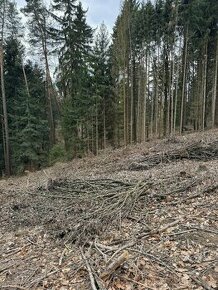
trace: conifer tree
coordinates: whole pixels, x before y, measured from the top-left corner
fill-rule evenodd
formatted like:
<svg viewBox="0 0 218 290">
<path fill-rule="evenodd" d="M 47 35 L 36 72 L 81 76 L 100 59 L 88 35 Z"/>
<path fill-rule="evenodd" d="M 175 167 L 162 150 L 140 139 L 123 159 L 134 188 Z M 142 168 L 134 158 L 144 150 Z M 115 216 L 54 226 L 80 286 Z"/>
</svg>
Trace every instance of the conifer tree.
<svg viewBox="0 0 218 290">
<path fill-rule="evenodd" d="M 58 81 L 59 89 L 64 99 L 62 110 L 62 127 L 66 149 L 75 155 L 78 150 L 83 150 L 82 133 L 85 121 L 85 116 L 90 110 L 90 102 L 89 89 L 90 91 L 89 59 L 91 50 L 90 45 L 92 38 L 92 30 L 86 22 L 86 13 L 83 9 L 81 3 L 78 4 L 74 1 L 64 0 L 66 1 L 55 0 L 53 8 L 54 12 L 60 9 L 61 13 L 61 16 L 55 18 L 60 28 L 56 30 L 52 29 L 52 33 L 55 39 L 60 42 L 61 46 L 59 54 Z"/>
<path fill-rule="evenodd" d="M 50 70 L 49 59 L 49 50 L 50 36 L 48 31 L 50 26 L 50 14 L 46 7 L 41 0 L 26 0 L 26 6 L 22 10 L 24 14 L 28 17 L 28 25 L 30 33 L 29 35 L 30 39 L 30 43 L 31 43 L 33 47 L 37 47 L 39 50 L 38 52 L 43 55 L 45 70 L 45 76 L 46 94 L 48 113 L 48 118 L 50 130 L 50 144 L 52 147 L 55 143 L 55 126 L 54 105 L 56 96 L 55 95 L 54 88 L 52 82 Z"/>
<path fill-rule="evenodd" d="M 9 125 L 8 116 L 7 95 L 5 89 L 6 84 L 5 83 L 5 79 L 4 56 L 4 51 L 5 43 L 8 38 L 12 39 L 19 38 L 21 29 L 20 20 L 16 7 L 14 3 L 7 0 L 1 0 L 0 3 L 0 59 L 1 81 L 1 86 L 2 112 L 2 119 L 1 117 L 2 125 L 2 145 L 4 153 L 5 167 L 5 171 L 6 175 L 10 176 L 11 172 L 11 163 L 10 142 Z"/>
<path fill-rule="evenodd" d="M 22 46 L 18 40 L 10 37 L 5 44 L 5 60 L 4 64 L 5 70 L 5 90 L 8 97 L 9 127 L 9 131 L 11 143 L 11 151 L 12 167 L 13 173 L 22 172 L 26 169 L 31 170 L 39 168 L 40 164 L 46 164 L 46 159 L 48 148 L 48 125 L 46 119 L 46 104 L 44 86 L 43 74 L 37 66 L 33 66 L 31 62 L 29 62 L 25 65 L 23 65 L 23 55 L 24 51 Z"/>
<path fill-rule="evenodd" d="M 100 148 L 106 148 L 108 139 L 109 142 L 113 140 L 114 128 L 115 121 L 114 106 L 114 99 L 112 89 L 111 71 L 110 58 L 110 48 L 109 35 L 106 26 L 102 23 L 96 36 L 95 44 L 93 50 L 92 64 L 93 82 L 93 95 L 95 98 L 95 106 L 97 106 L 96 110 L 98 121 L 98 132 L 97 132 L 99 136 L 98 141 Z"/>
</svg>

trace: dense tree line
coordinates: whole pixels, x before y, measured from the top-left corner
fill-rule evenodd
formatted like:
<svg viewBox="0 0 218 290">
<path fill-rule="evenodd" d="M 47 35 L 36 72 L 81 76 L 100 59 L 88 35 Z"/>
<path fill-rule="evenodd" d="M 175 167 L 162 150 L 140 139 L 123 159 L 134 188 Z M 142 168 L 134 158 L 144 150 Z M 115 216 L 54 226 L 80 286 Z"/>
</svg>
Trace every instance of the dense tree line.
<svg viewBox="0 0 218 290">
<path fill-rule="evenodd" d="M 148 138 L 166 136 L 177 132 L 181 133 L 185 130 L 202 130 L 213 127 L 218 124 L 217 79 L 218 42 L 217 29 L 218 1 L 197 0 L 187 1 L 157 0 L 154 4 L 150 1 L 140 4 L 135 0 L 124 1 L 122 9 L 115 26 L 113 46 L 115 68 L 114 72 L 118 80 L 116 84 L 117 94 L 122 101 L 123 107 L 123 120 L 119 122 L 122 127 L 125 144 L 144 141 Z"/>
<path fill-rule="evenodd" d="M 148 1 L 124 0 L 111 37 L 103 23 L 97 31 L 87 24 L 86 13 L 81 3 L 75 0 L 54 0 L 48 8 L 41 0 L 27 0 L 22 12 L 26 16 L 28 29 L 28 41 L 22 42 L 24 32 L 16 5 L 9 0 L 0 0 L 0 50 L 1 84 L 0 113 L 1 119 L 0 142 L 0 169 L 6 175 L 40 168 L 62 158 L 80 157 L 90 153 L 95 154 L 109 146 L 114 147 L 182 133 L 187 130 L 204 130 L 218 125 L 217 73 L 218 69 L 218 2 L 214 0 L 164 0 Z M 25 49 L 30 46 L 37 56 L 28 60 Z M 55 79 L 51 75 L 51 57 L 56 58 Z"/>
</svg>

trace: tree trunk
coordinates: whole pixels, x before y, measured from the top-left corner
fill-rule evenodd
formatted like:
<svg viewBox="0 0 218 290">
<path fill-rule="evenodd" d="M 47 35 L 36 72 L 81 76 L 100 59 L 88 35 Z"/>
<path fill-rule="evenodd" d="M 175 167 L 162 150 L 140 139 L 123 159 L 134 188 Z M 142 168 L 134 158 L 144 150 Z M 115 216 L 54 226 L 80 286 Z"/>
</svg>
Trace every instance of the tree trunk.
<svg viewBox="0 0 218 290">
<path fill-rule="evenodd" d="M 169 109 L 168 105 L 169 101 L 169 89 L 170 75 L 169 58 L 168 53 L 168 49 L 165 45 L 164 50 L 164 117 L 163 121 L 164 131 L 164 135 L 165 137 L 168 133 L 168 129 L 169 115 L 168 113 Z"/>
<path fill-rule="evenodd" d="M 172 70 L 171 87 L 170 91 L 171 99 L 171 112 L 170 129 L 170 133 L 173 134 L 174 132 L 174 85 L 175 75 L 174 77 L 175 73 L 175 49 L 173 45 L 172 60 L 171 59 L 172 63 Z"/>
<path fill-rule="evenodd" d="M 143 85 L 144 83 L 143 94 L 143 99 L 142 116 L 142 141 L 145 142 L 146 138 L 146 134 L 147 116 L 147 98 L 148 93 L 147 89 L 148 81 L 148 57 L 149 59 L 148 53 L 148 49 L 146 49 L 146 53 L 145 70 L 145 75 Z"/>
<path fill-rule="evenodd" d="M 0 60 L 1 78 L 1 90 L 2 96 L 3 114 L 4 133 L 5 139 L 5 145 L 4 143 L 5 151 L 5 157 L 4 155 L 5 161 L 5 174 L 8 176 L 12 175 L 11 174 L 10 154 L 10 147 L 9 132 L 8 121 L 7 104 L 5 91 L 4 72 L 4 66 L 3 61 L 4 63 L 3 56 L 3 46 L 1 42 L 0 47 Z"/>
<path fill-rule="evenodd" d="M 123 119 L 124 125 L 124 145 L 126 146 L 128 143 L 128 99 L 126 95 L 126 88 L 125 73 L 124 71 L 123 82 L 123 96 L 124 110 L 123 108 L 124 112 L 124 121 Z"/>
<path fill-rule="evenodd" d="M 175 93 L 174 110 L 174 134 L 176 133 L 176 129 L 177 115 L 177 110 L 178 100 L 179 84 L 179 76 L 180 68 L 179 59 L 177 62 L 176 78 Z M 179 51 L 178 55 L 180 56 L 181 48 L 181 37 L 180 40 L 179 47 Z"/>
<path fill-rule="evenodd" d="M 180 119 L 180 131 L 179 129 L 180 134 L 181 134 L 183 130 L 184 116 L 184 110 L 185 94 L 186 76 L 187 62 L 188 44 L 188 28 L 187 26 L 184 38 L 184 42 L 183 57 L 183 72 L 182 87 L 181 102 Z"/>
<path fill-rule="evenodd" d="M 172 97 L 171 92 L 172 73 L 172 66 L 171 57 L 171 53 L 169 53 L 169 66 L 168 70 L 169 68 L 168 85 L 168 99 L 167 110 L 167 114 L 166 131 L 166 135 L 169 136 L 171 132 L 170 130 L 171 126 L 170 127 L 171 113 L 171 101 Z"/>
<path fill-rule="evenodd" d="M 143 104 L 142 87 L 143 70 L 142 65 L 142 60 L 140 55 L 140 63 L 138 69 L 138 95 L 137 99 L 138 99 L 137 105 L 136 128 L 137 132 L 136 141 L 138 142 L 142 142 L 142 117 L 143 111 L 142 113 Z"/>
<path fill-rule="evenodd" d="M 6 5 L 5 1 L 3 1 L 3 9 L 2 22 L 1 33 L 0 52 L 0 61 L 1 89 L 2 96 L 3 114 L 3 124 L 4 130 L 3 134 L 5 137 L 5 142 L 4 146 L 5 150 L 4 154 L 5 164 L 5 173 L 8 177 L 9 176 L 11 175 L 11 171 L 10 152 L 10 146 L 9 133 L 8 120 L 7 103 L 5 91 L 4 71 L 4 50 L 3 46 L 4 40 L 4 36 L 5 16 L 5 9 L 6 9 L 5 5 Z"/>
<path fill-rule="evenodd" d="M 48 110 L 50 133 L 50 144 L 53 146 L 55 143 L 55 128 L 53 112 L 52 103 L 52 84 L 51 79 L 49 66 L 48 61 L 47 50 L 47 46 L 45 42 L 44 56 L 45 58 L 46 76 L 46 84 L 47 96 L 48 106 Z"/>
<path fill-rule="evenodd" d="M 157 46 L 157 55 L 156 72 L 155 76 L 156 82 L 155 80 L 156 85 L 155 92 L 155 136 L 157 139 L 158 135 L 158 122 L 160 121 L 159 118 L 159 54 L 160 48 L 158 44 L 157 43 L 158 48 Z"/>
<path fill-rule="evenodd" d="M 206 102 L 206 92 L 207 76 L 207 49 L 208 41 L 207 39 L 205 43 L 204 56 L 204 66 L 203 83 L 203 102 L 202 119 L 202 128 L 204 131 L 205 127 L 205 118 Z"/>
<path fill-rule="evenodd" d="M 95 137 L 96 151 L 96 155 L 98 155 L 99 149 L 99 132 L 98 134 L 99 129 L 98 126 L 99 128 L 98 121 L 98 112 L 97 101 L 96 103 L 96 107 L 95 122 Z"/>
<path fill-rule="evenodd" d="M 50 144 L 52 147 L 55 143 L 55 128 L 53 112 L 52 103 L 52 93 L 53 89 L 52 87 L 52 83 L 49 66 L 48 59 L 47 39 L 46 32 L 46 20 L 44 15 L 42 15 L 43 19 L 43 23 L 41 23 L 38 16 L 38 12 L 34 9 L 34 12 L 35 16 L 41 36 L 41 43 L 44 56 L 45 64 L 46 84 L 46 90 L 48 106 L 48 117 L 50 132 Z"/>
<path fill-rule="evenodd" d="M 131 104 L 130 111 L 131 109 L 130 120 L 130 137 L 131 143 L 135 142 L 136 140 L 136 111 L 137 103 L 135 91 L 135 57 L 134 52 L 132 52 L 131 61 L 130 74 L 131 72 L 131 79 L 130 83 L 131 87 L 130 88 Z"/>
<path fill-rule="evenodd" d="M 212 128 L 214 128 L 215 124 L 215 119 L 217 113 L 217 120 L 216 125 L 218 125 L 218 103 L 216 109 L 217 97 L 217 82 L 218 66 L 218 37 L 217 35 L 216 46 L 216 59 L 215 63 L 214 80 L 213 90 L 212 107 Z"/>
<path fill-rule="evenodd" d="M 106 139 L 107 135 L 106 128 L 106 110 L 105 106 L 106 108 L 105 103 L 105 97 L 104 99 L 104 104 L 103 119 L 103 146 L 105 150 L 106 148 Z"/>
</svg>

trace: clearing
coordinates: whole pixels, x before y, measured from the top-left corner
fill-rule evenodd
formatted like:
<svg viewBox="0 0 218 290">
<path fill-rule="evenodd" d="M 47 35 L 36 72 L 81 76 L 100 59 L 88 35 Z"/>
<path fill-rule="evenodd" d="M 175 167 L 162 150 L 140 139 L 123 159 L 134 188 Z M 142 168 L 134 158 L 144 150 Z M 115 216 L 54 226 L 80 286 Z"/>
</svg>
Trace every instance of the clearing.
<svg viewBox="0 0 218 290">
<path fill-rule="evenodd" d="M 218 130 L 162 140 L 158 140 L 111 151 L 104 152 L 96 157 L 88 157 L 63 164 L 57 164 L 53 167 L 18 178 L 0 180 L 0 223 L 0 288 L 9 290 L 20 289 L 94 290 L 143 289 L 218 289 L 218 214 Z"/>
</svg>

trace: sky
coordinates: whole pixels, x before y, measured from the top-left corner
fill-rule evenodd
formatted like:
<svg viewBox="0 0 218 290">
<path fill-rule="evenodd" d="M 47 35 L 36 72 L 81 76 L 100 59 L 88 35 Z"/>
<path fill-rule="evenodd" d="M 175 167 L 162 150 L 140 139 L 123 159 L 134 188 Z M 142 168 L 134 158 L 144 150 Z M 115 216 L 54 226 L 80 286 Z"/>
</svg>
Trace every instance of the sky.
<svg viewBox="0 0 218 290">
<path fill-rule="evenodd" d="M 109 28 L 107 29 L 111 32 L 116 19 L 119 13 L 120 5 L 120 0 L 81 0 L 82 3 L 84 8 L 88 8 L 87 16 L 87 20 L 88 24 L 95 28 L 104 22 L 104 24 Z M 21 6 L 25 5 L 25 0 L 17 0 L 18 8 L 23 7 Z M 49 0 L 45 1 L 49 2 Z"/>
</svg>

